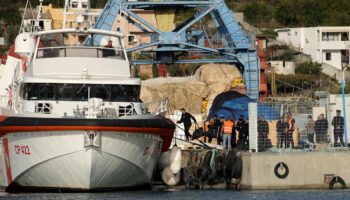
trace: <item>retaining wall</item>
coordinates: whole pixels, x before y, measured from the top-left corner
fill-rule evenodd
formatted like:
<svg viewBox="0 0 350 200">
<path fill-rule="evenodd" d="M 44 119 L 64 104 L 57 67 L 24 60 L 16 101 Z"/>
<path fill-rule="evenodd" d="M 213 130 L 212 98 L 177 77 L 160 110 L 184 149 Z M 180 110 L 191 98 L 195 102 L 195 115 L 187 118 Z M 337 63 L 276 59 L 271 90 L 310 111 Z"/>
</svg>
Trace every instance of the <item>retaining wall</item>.
<svg viewBox="0 0 350 200">
<path fill-rule="evenodd" d="M 349 189 L 350 185 L 350 152 L 345 151 L 343 152 L 294 152 L 272 153 L 267 152 L 259 153 L 245 153 L 242 155 L 243 161 L 243 167 L 241 185 L 241 189 L 247 189 L 251 190 L 256 189 L 328 189 L 330 180 L 335 176 L 341 177 Z M 285 178 L 279 178 L 274 174 L 275 167 L 279 162 L 283 162 L 288 166 L 289 170 L 288 176 Z M 278 173 L 282 174 L 286 171 L 280 169 Z"/>
</svg>

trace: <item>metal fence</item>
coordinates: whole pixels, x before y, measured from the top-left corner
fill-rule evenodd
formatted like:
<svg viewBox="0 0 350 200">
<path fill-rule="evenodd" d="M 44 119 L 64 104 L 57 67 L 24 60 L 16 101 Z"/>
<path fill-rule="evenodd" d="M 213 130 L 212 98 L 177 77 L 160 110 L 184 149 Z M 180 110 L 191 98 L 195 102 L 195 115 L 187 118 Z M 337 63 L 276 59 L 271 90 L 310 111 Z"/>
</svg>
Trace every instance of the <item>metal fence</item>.
<svg viewBox="0 0 350 200">
<path fill-rule="evenodd" d="M 344 130 L 348 123 L 344 117 L 344 112 L 342 100 L 340 95 L 329 95 L 324 104 L 320 101 L 313 104 L 295 101 L 284 102 L 266 103 L 261 102 L 257 103 L 250 103 L 249 108 L 249 149 L 252 151 L 311 151 L 338 150 L 347 148 L 347 135 Z M 346 111 L 348 106 L 345 106 L 345 113 L 348 114 Z"/>
</svg>

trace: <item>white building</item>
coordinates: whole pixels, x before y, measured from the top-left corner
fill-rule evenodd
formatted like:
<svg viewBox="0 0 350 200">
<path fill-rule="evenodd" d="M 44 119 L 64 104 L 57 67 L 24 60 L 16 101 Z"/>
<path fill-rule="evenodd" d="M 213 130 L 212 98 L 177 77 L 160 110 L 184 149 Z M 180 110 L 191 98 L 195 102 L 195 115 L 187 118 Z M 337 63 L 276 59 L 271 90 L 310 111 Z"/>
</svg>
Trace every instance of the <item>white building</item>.
<svg viewBox="0 0 350 200">
<path fill-rule="evenodd" d="M 269 65 L 274 68 L 276 74 L 282 74 L 284 75 L 295 74 L 295 62 L 281 61 L 269 61 Z"/>
<path fill-rule="evenodd" d="M 350 43 L 349 38 L 350 26 L 345 27 L 318 27 L 298 28 L 294 28 L 276 29 L 275 31 L 278 35 L 277 39 L 295 47 L 300 50 L 299 51 L 312 57 L 313 62 L 325 63 L 333 67 L 338 70 L 342 70 L 342 66 L 349 65 L 349 55 Z"/>
</svg>

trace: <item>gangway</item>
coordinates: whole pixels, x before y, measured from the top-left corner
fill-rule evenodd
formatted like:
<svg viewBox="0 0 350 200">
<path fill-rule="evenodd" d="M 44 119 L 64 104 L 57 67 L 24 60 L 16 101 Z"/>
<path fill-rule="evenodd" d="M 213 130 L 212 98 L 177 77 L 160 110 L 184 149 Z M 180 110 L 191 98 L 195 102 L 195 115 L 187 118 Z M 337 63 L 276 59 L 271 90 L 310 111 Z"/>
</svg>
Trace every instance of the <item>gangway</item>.
<svg viewBox="0 0 350 200">
<path fill-rule="evenodd" d="M 147 43 L 143 43 L 135 47 L 128 48 L 126 52 L 138 52 L 149 58 L 146 60 L 129 60 L 133 64 L 154 64 L 195 63 L 231 63 L 236 65 L 240 70 L 244 78 L 248 96 L 256 100 L 259 98 L 259 83 L 260 63 L 255 46 L 255 38 L 249 37 L 234 18 L 233 13 L 227 6 L 223 0 L 193 0 L 189 1 L 163 0 L 145 1 L 109 0 L 96 22 L 94 28 L 106 30 L 112 30 L 114 23 L 119 15 L 125 16 L 128 20 L 131 23 L 150 36 L 151 42 Z M 162 9 L 192 9 L 195 11 L 193 15 L 169 32 L 160 31 L 160 30 L 139 16 L 134 11 L 140 9 L 149 9 L 153 10 Z M 200 30 L 191 28 L 194 24 L 203 22 L 208 15 L 217 29 L 217 34 L 209 36 L 205 30 Z M 200 59 L 189 59 L 182 56 L 188 53 L 195 53 L 199 55 L 205 55 Z"/>
</svg>

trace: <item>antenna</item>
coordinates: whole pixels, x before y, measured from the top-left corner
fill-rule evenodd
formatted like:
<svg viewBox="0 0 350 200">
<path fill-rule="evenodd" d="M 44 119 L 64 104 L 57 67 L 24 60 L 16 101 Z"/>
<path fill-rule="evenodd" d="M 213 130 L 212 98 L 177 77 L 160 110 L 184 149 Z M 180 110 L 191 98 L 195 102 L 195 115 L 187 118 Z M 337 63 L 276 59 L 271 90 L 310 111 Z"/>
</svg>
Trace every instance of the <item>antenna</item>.
<svg viewBox="0 0 350 200">
<path fill-rule="evenodd" d="M 90 12 L 90 0 L 65 0 L 65 2 L 63 14 L 64 15 L 63 20 L 63 29 L 66 28 L 68 21 L 72 24 L 69 26 L 73 26 L 73 22 L 75 27 L 69 27 L 72 28 L 81 27 L 85 25 L 89 28 L 91 27 L 92 23 L 91 24 L 92 16 L 97 16 L 100 14 L 98 13 Z"/>
<path fill-rule="evenodd" d="M 38 11 L 37 18 L 35 22 L 35 27 L 39 29 L 39 21 L 41 17 L 42 8 L 43 0 L 39 0 L 39 6 Z"/>
</svg>

